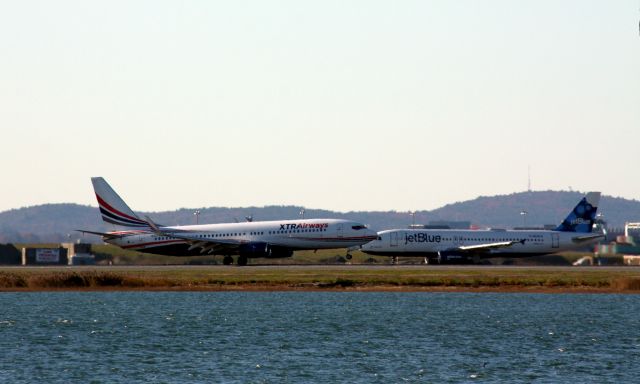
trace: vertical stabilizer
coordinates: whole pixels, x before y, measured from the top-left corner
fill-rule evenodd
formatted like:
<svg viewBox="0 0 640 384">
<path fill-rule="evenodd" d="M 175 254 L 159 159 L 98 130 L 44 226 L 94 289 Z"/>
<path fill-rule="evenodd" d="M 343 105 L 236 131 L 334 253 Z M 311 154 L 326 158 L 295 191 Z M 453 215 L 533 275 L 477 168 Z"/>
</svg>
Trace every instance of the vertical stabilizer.
<svg viewBox="0 0 640 384">
<path fill-rule="evenodd" d="M 102 215 L 103 221 L 120 226 L 129 227 L 149 227 L 148 223 L 138 217 L 102 177 L 93 177 L 91 179 L 98 203 L 100 211 Z"/>
<path fill-rule="evenodd" d="M 568 232 L 591 233 L 593 225 L 595 221 L 596 213 L 600 198 L 600 192 L 590 192 L 584 197 L 580 201 L 560 225 L 555 230 L 557 231 Z"/>
</svg>

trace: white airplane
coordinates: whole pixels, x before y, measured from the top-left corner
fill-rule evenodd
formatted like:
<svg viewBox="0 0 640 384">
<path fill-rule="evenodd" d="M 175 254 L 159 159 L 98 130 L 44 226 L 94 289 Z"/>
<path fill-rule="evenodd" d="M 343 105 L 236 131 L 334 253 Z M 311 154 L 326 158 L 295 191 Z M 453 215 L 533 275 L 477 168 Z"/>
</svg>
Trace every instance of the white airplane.
<svg viewBox="0 0 640 384">
<path fill-rule="evenodd" d="M 481 259 L 495 257 L 524 257 L 548 254 L 579 248 L 596 242 L 605 236 L 599 233 L 591 233 L 600 197 L 600 192 L 590 192 L 580 201 L 561 224 L 553 230 L 462 230 L 440 229 L 396 229 L 380 231 L 376 240 L 361 246 L 361 250 L 367 254 L 389 256 L 396 262 L 398 256 L 418 256 L 425 257 L 425 261 L 430 264 L 477 262 Z"/>
<path fill-rule="evenodd" d="M 225 255 L 223 262 L 226 265 L 234 263 L 231 255 L 238 255 L 237 265 L 246 265 L 249 258 L 282 258 L 292 256 L 294 250 L 307 250 L 345 248 L 362 245 L 376 238 L 376 233 L 363 224 L 357 222 L 339 219 L 310 219 L 174 226 L 165 226 L 156 224 L 147 217 L 143 220 L 135 214 L 102 177 L 91 178 L 103 221 L 117 226 L 131 229 L 103 233 L 83 230 L 81 232 L 103 236 L 104 241 L 122 248 L 148 253 L 178 256 L 187 256 L 209 254 Z"/>
</svg>

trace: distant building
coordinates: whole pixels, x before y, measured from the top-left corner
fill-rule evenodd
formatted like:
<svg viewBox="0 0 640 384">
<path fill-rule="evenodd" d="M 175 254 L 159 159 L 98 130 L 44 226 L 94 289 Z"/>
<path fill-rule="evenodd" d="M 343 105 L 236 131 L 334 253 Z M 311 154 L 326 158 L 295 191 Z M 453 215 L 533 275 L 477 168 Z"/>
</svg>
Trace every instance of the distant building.
<svg viewBox="0 0 640 384">
<path fill-rule="evenodd" d="M 418 224 L 412 224 L 407 227 L 410 229 L 450 229 L 452 228 L 446 225 L 436 225 Z"/>
<path fill-rule="evenodd" d="M 429 227 L 433 227 L 435 230 L 437 227 L 441 227 L 453 229 L 470 229 L 471 227 L 471 222 L 469 221 L 447 221 L 442 220 L 438 221 L 430 221 L 428 225 Z"/>
<path fill-rule="evenodd" d="M 61 247 L 57 248 L 22 248 L 22 265 L 67 265 L 68 263 L 67 249 Z"/>
<path fill-rule="evenodd" d="M 625 223 L 624 231 L 625 237 L 632 237 L 636 240 L 640 240 L 640 222 L 629 222 Z"/>
<path fill-rule="evenodd" d="M 5 265 L 21 265 L 21 253 L 14 245 L 10 244 L 0 244 L 0 264 Z"/>
<path fill-rule="evenodd" d="M 91 252 L 91 244 L 83 243 L 63 243 L 62 246 L 63 248 L 67 249 L 69 257 L 68 258 L 68 265 L 95 265 L 95 256 Z"/>
</svg>

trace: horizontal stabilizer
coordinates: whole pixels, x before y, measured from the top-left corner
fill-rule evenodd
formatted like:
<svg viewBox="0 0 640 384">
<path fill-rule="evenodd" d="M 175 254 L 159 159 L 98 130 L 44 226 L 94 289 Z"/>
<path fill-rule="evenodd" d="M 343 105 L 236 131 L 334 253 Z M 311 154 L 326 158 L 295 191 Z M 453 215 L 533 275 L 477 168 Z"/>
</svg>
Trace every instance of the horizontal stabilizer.
<svg viewBox="0 0 640 384">
<path fill-rule="evenodd" d="M 575 243 L 589 242 L 589 241 L 600 238 L 604 238 L 606 236 L 603 234 L 589 234 L 591 235 L 577 236 L 572 238 L 572 241 Z"/>
<path fill-rule="evenodd" d="M 101 236 L 105 238 L 111 239 L 120 238 L 124 236 L 124 234 L 116 233 L 109 233 L 93 231 L 83 230 L 74 230 L 85 234 L 89 234 Z"/>
</svg>

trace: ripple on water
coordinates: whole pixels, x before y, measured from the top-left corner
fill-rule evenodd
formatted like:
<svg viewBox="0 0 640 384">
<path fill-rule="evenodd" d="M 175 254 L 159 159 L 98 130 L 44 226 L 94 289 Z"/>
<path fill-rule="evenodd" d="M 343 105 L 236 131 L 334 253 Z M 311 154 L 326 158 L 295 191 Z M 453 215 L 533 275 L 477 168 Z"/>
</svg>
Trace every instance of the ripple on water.
<svg viewBox="0 0 640 384">
<path fill-rule="evenodd" d="M 147 293 L 92 293 L 11 293 L 1 295 L 0 346 L 4 352 L 0 370 L 0 382 L 111 382 L 115 383 L 150 382 L 285 382 L 298 383 L 321 382 L 379 383 L 396 382 L 582 382 L 633 382 L 638 371 L 632 359 L 620 358 L 625 354 L 638 357 L 640 338 L 629 330 L 638 328 L 639 298 L 632 295 L 566 295 L 498 294 L 260 292 L 254 293 Z"/>
</svg>

